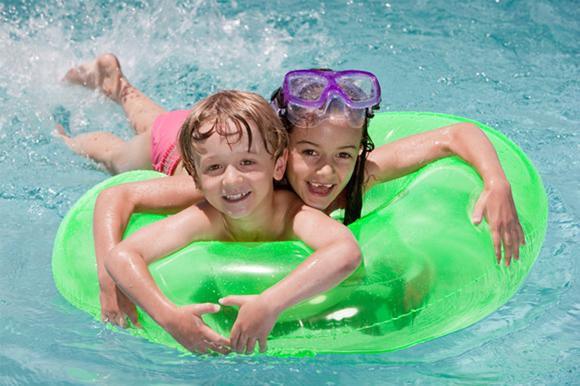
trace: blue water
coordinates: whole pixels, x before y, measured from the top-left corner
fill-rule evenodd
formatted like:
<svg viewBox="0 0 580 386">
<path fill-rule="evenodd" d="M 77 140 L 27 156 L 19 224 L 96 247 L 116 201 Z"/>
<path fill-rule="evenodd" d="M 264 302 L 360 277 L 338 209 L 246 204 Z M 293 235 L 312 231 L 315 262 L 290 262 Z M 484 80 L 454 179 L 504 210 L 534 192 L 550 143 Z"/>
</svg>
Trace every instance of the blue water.
<svg viewBox="0 0 580 386">
<path fill-rule="evenodd" d="M 133 384 L 171 385 L 184 384 L 312 385 L 385 384 L 580 384 L 580 245 L 580 79 L 580 7 L 577 1 L 434 0 L 309 2 L 296 0 L 220 1 L 133 0 L 121 2 L 110 0 L 41 2 L 1 0 L 0 11 L 0 385 Z M 132 134 L 120 108 L 96 92 L 59 83 L 67 69 L 109 51 L 116 53 L 129 80 L 167 109 L 183 108 L 220 89 L 252 90 L 268 97 L 288 70 L 313 67 L 354 68 L 375 72 L 384 90 L 382 111 L 433 111 L 469 117 L 497 128 L 525 150 L 540 171 L 549 196 L 550 217 L 545 244 L 521 290 L 507 304 L 481 322 L 456 333 L 397 352 L 368 355 L 324 355 L 303 359 L 260 357 L 192 357 L 109 329 L 64 301 L 53 284 L 50 262 L 53 238 L 65 213 L 85 191 L 108 176 L 101 168 L 69 151 L 54 133 L 54 121 L 60 122 L 74 134 L 102 129 L 129 139 Z"/>
</svg>

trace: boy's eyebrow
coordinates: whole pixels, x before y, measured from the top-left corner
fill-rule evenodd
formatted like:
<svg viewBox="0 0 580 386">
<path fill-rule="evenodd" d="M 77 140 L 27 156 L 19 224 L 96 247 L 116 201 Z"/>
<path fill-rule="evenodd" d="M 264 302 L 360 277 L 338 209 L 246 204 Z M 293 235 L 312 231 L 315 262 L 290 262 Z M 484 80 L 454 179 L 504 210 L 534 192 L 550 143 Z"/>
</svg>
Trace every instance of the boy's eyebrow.
<svg viewBox="0 0 580 386">
<path fill-rule="evenodd" d="M 302 141 L 299 141 L 295 144 L 306 144 L 311 145 L 316 147 L 320 147 L 320 145 L 310 141 L 304 140 L 300 140 Z M 343 146 L 337 148 L 339 149 L 345 149 L 350 148 L 355 149 L 357 148 L 353 145 L 347 145 Z"/>
</svg>

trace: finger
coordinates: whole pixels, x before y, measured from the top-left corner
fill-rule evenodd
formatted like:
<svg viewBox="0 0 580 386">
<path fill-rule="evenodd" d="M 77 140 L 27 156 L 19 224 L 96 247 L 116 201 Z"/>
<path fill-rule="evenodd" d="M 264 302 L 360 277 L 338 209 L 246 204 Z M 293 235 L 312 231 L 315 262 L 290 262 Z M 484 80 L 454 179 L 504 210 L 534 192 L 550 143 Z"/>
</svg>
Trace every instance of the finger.
<svg viewBox="0 0 580 386">
<path fill-rule="evenodd" d="M 519 259 L 519 250 L 521 243 L 517 226 L 515 223 L 514 225 L 511 229 L 510 234 L 511 232 L 512 248 L 512 260 L 514 261 L 518 261 Z"/>
<path fill-rule="evenodd" d="M 213 342 L 209 341 L 205 341 L 206 347 L 211 350 L 219 354 L 226 355 L 230 353 L 231 351 L 229 348 L 216 344 Z"/>
<path fill-rule="evenodd" d="M 247 345 L 248 339 L 248 337 L 243 334 L 242 334 L 239 339 L 235 348 L 233 346 L 232 349 L 233 349 L 239 354 L 244 354 L 245 349 Z"/>
<path fill-rule="evenodd" d="M 234 324 L 234 326 L 231 331 L 230 336 L 230 346 L 232 350 L 237 351 L 238 343 L 239 343 L 240 335 L 241 335 L 238 328 L 236 324 Z"/>
<path fill-rule="evenodd" d="M 204 303 L 202 304 L 198 304 L 194 306 L 194 313 L 199 316 L 200 315 L 210 313 L 216 313 L 220 311 L 220 306 L 212 303 Z"/>
<path fill-rule="evenodd" d="M 260 351 L 261 353 L 265 353 L 267 350 L 267 338 L 261 338 L 260 340 L 259 338 L 259 343 Z"/>
<path fill-rule="evenodd" d="M 130 307 L 126 312 L 127 316 L 131 322 L 133 326 L 137 327 L 138 328 L 142 328 L 142 326 L 139 321 L 138 319 L 138 315 L 135 307 Z"/>
<path fill-rule="evenodd" d="M 254 338 L 249 338 L 247 342 L 247 347 L 245 353 L 247 355 L 249 355 L 253 353 L 255 349 L 256 343 L 256 339 Z"/>
<path fill-rule="evenodd" d="M 207 348 L 203 346 L 199 345 L 200 346 L 192 346 L 191 348 L 187 348 L 186 346 L 186 349 L 194 353 L 205 354 L 209 353 L 208 352 Z"/>
<path fill-rule="evenodd" d="M 508 267 L 510 266 L 513 253 L 513 250 L 512 239 L 509 232 L 505 231 L 503 238 L 504 252 L 504 264 L 507 268 Z"/>
<path fill-rule="evenodd" d="M 219 299 L 219 303 L 222 305 L 229 306 L 241 306 L 243 303 L 243 297 L 241 296 L 231 295 L 224 298 Z"/>
<path fill-rule="evenodd" d="M 519 242 L 514 244 L 514 255 L 513 257 L 515 261 L 519 261 L 520 245 L 520 243 Z"/>
<path fill-rule="evenodd" d="M 520 245 L 524 246 L 526 245 L 524 233 L 522 227 L 520 223 L 518 223 L 517 228 L 518 233 L 519 235 L 520 241 Z"/>
<path fill-rule="evenodd" d="M 202 332 L 206 339 L 216 344 L 231 347 L 231 343 L 230 340 L 220 335 L 216 332 L 207 326 L 206 325 Z"/>
<path fill-rule="evenodd" d="M 118 324 L 121 328 L 126 329 L 130 326 L 129 325 L 127 321 L 127 318 L 124 313 L 121 314 L 116 317 Z"/>
<path fill-rule="evenodd" d="M 116 314 L 114 315 L 110 315 L 109 318 L 109 323 L 114 326 L 119 326 L 118 315 Z"/>
<path fill-rule="evenodd" d="M 476 225 L 480 224 L 483 218 L 484 208 L 484 206 L 477 203 L 474 210 L 472 217 L 472 222 Z"/>
<path fill-rule="evenodd" d="M 497 263 L 498 264 L 500 264 L 501 260 L 501 238 L 498 231 L 496 230 L 492 230 L 491 234 L 495 252 Z"/>
</svg>

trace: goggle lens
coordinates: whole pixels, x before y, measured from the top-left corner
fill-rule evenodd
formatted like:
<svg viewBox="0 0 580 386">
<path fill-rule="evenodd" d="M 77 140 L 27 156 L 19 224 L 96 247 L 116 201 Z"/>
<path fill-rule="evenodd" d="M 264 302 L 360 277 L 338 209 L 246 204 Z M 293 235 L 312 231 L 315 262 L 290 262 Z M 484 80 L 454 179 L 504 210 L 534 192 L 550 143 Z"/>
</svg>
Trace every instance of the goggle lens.
<svg viewBox="0 0 580 386">
<path fill-rule="evenodd" d="M 369 77 L 358 75 L 349 75 L 347 76 L 341 76 L 336 78 L 336 83 L 352 102 L 366 102 L 374 100 L 376 97 L 376 88 Z"/>
<path fill-rule="evenodd" d="M 290 95 L 305 101 L 318 101 L 328 86 L 328 82 L 327 79 L 321 76 L 312 75 L 294 74 L 287 79 Z"/>
</svg>

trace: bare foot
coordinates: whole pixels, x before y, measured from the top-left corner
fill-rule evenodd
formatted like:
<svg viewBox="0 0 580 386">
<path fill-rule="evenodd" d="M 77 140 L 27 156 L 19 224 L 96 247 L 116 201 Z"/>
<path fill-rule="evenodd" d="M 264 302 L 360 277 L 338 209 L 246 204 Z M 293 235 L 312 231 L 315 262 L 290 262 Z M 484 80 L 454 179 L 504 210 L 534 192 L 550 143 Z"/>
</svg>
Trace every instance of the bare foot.
<svg viewBox="0 0 580 386">
<path fill-rule="evenodd" d="M 68 136 L 64 128 L 61 124 L 57 123 L 55 123 L 56 128 L 57 126 L 58 133 L 60 136 L 71 150 L 76 151 L 76 147 L 74 141 L 74 139 Z"/>
<path fill-rule="evenodd" d="M 57 123 L 55 123 L 55 125 L 57 128 L 59 135 L 63 137 L 68 137 L 68 136 L 64 128 L 61 124 Z"/>
<path fill-rule="evenodd" d="M 79 84 L 92 89 L 98 89 L 115 102 L 120 103 L 122 91 L 122 89 L 129 85 L 122 73 L 118 59 L 112 54 L 103 54 L 96 60 L 84 64 L 69 70 L 62 80 L 75 84 Z"/>
</svg>

